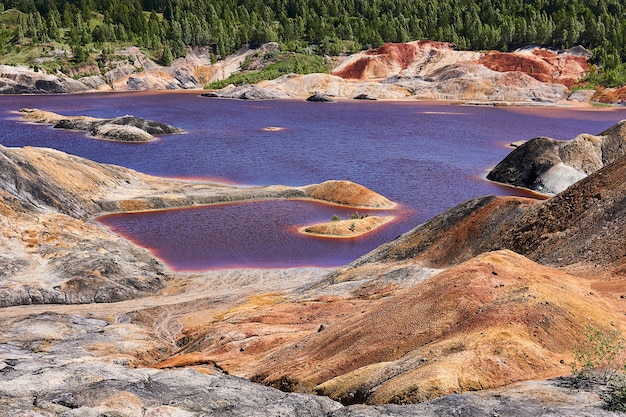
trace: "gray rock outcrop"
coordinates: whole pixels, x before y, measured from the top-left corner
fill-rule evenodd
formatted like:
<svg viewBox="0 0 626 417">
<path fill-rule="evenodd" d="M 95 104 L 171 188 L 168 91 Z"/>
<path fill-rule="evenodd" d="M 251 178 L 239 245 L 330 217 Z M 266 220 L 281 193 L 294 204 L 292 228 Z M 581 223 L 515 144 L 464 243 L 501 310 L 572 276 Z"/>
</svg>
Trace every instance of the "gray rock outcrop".
<svg viewBox="0 0 626 417">
<path fill-rule="evenodd" d="M 576 182 L 626 154 L 626 121 L 622 121 L 596 136 L 588 134 L 582 134 L 569 141 L 559 141 L 545 137 L 538 137 L 524 143 L 512 151 L 508 156 L 489 172 L 487 179 L 514 186 L 527 188 L 544 194 L 553 195 L 557 194 Z"/>
<path fill-rule="evenodd" d="M 81 82 L 68 77 L 48 75 L 41 72 L 36 72 L 24 67 L 15 67 L 4 65 L 0 65 L 0 94 L 57 94 L 74 93 L 87 91 L 91 88 Z"/>
<path fill-rule="evenodd" d="M 64 116 L 49 112 L 46 112 L 35 109 L 21 109 L 20 112 L 28 119 L 37 123 L 49 123 L 53 124 L 54 128 L 76 130 L 88 132 L 91 137 L 124 142 L 149 142 L 157 139 L 152 135 L 181 134 L 184 130 L 171 125 L 141 118 L 130 115 L 123 116 L 110 119 L 100 119 L 81 116 Z"/>
<path fill-rule="evenodd" d="M 229 98 L 247 100 L 268 100 L 286 98 L 284 95 L 262 87 L 254 85 L 231 86 L 232 85 L 216 91 L 201 94 L 201 96 L 206 97 Z"/>
<path fill-rule="evenodd" d="M 307 98 L 306 101 L 313 102 L 332 102 L 332 99 L 329 98 L 327 94 L 320 93 L 317 92 Z"/>
</svg>

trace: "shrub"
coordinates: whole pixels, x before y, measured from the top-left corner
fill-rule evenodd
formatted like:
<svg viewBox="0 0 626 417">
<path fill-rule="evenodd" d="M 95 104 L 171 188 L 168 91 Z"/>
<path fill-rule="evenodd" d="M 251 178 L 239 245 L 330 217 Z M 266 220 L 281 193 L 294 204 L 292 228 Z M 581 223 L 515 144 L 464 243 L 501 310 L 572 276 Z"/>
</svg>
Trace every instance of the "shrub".
<svg viewBox="0 0 626 417">
<path fill-rule="evenodd" d="M 626 341 L 618 329 L 602 330 L 587 325 L 585 331 L 586 341 L 575 346 L 574 351 L 575 360 L 570 364 L 575 378 L 597 382 L 606 385 L 606 389 L 599 394 L 604 402 L 604 407 L 609 411 L 626 412 Z"/>
<path fill-rule="evenodd" d="M 584 334 L 586 339 L 583 343 L 579 344 L 574 347 L 574 354 L 575 358 L 571 365 L 572 371 L 574 375 L 580 378 L 587 379 L 599 378 L 601 382 L 608 383 L 617 378 L 624 372 L 624 350 L 626 344 L 624 339 L 618 329 L 603 330 L 590 326 L 586 326 Z"/>
</svg>

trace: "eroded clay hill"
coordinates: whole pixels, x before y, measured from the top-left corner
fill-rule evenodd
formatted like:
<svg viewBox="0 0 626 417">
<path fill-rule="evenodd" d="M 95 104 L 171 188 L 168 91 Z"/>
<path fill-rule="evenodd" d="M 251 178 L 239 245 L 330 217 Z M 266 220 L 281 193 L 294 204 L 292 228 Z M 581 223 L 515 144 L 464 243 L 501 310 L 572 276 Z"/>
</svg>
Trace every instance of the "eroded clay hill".
<svg viewBox="0 0 626 417">
<path fill-rule="evenodd" d="M 330 324 L 290 346 L 268 356 L 253 379 L 278 387 L 320 393 L 345 403 L 366 402 L 371 404 L 420 402 L 450 393 L 493 388 L 527 379 L 540 379 L 566 373 L 571 359 L 571 346 L 583 332 L 585 324 L 602 328 L 610 325 L 610 312 L 599 296 L 591 296 L 589 286 L 583 280 L 537 264 L 508 250 L 484 254 L 452 268 L 406 290 L 380 300 L 366 309 Z"/>
<path fill-rule="evenodd" d="M 215 363 L 228 372 L 287 390 L 322 393 L 345 403 L 367 402 L 372 404 L 417 402 L 452 393 L 496 387 L 523 380 L 568 374 L 574 344 L 580 340 L 585 325 L 603 329 L 624 326 L 626 283 L 624 237 L 626 233 L 626 157 L 622 157 L 547 201 L 512 197 L 487 197 L 471 200 L 442 214 L 358 260 L 291 294 L 265 294 L 251 299 L 205 324 L 197 323 L 182 330 L 181 350 L 161 364 L 161 368 Z"/>
<path fill-rule="evenodd" d="M 563 84 L 569 87 L 581 79 L 588 68 L 587 60 L 591 55 L 581 48 L 560 53 L 540 48 L 536 48 L 508 53 L 495 51 L 485 52 L 459 51 L 454 49 L 451 44 L 445 42 L 425 41 L 416 41 L 400 44 L 385 44 L 379 48 L 352 55 L 331 72 L 343 78 L 363 80 L 388 78 L 394 76 L 419 77 L 429 77 L 447 67 L 463 64 L 481 65 L 491 70 L 499 72 L 516 72 L 528 75 L 541 82 Z"/>
</svg>

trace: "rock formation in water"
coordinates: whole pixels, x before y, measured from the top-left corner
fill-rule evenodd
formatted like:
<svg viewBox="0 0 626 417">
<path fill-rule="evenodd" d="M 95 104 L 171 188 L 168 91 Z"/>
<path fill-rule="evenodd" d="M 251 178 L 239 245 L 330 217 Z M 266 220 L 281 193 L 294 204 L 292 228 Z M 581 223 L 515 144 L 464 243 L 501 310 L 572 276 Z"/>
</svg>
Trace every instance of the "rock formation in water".
<svg viewBox="0 0 626 417">
<path fill-rule="evenodd" d="M 306 98 L 306 101 L 313 102 L 332 102 L 332 100 L 328 95 L 321 93 L 317 92 L 312 95 Z"/>
<path fill-rule="evenodd" d="M 99 164 L 46 148 L 0 149 L 0 302 L 0 414 L 49 416 L 108 415 L 224 415 L 367 416 L 437 415 L 458 413 L 469 416 L 498 415 L 566 415 L 611 416 L 592 387 L 573 387 L 566 379 L 542 379 L 568 374 L 575 342 L 583 341 L 585 325 L 604 330 L 625 328 L 626 155 L 614 161 L 546 201 L 514 197 L 481 197 L 457 206 L 340 269 L 235 270 L 182 273 L 168 271 L 148 253 L 89 220 L 101 213 L 266 198 L 320 198 L 343 204 L 391 208 L 393 203 L 358 185 L 340 181 L 302 187 L 277 186 L 239 189 L 221 185 L 160 179 L 111 165 Z M 286 393 L 237 378 L 246 378 L 298 393 Z M 376 406 L 344 406 L 353 403 L 381 404 Z"/>
<path fill-rule="evenodd" d="M 83 116 L 64 116 L 49 112 L 36 109 L 21 109 L 20 112 L 24 118 L 32 122 L 37 123 L 53 124 L 54 128 L 85 131 L 92 137 L 122 142 L 149 142 L 157 139 L 152 135 L 178 134 L 184 133 L 184 130 L 168 124 L 152 121 L 129 115 L 108 119 L 101 119 Z"/>
<path fill-rule="evenodd" d="M 488 174 L 487 178 L 494 181 L 515 186 L 527 188 L 538 192 L 550 195 L 557 194 L 576 182 L 626 154 L 626 121 L 622 121 L 598 135 L 582 134 L 569 141 L 559 141 L 545 137 L 538 137 L 524 143 L 515 149 Z"/>
</svg>

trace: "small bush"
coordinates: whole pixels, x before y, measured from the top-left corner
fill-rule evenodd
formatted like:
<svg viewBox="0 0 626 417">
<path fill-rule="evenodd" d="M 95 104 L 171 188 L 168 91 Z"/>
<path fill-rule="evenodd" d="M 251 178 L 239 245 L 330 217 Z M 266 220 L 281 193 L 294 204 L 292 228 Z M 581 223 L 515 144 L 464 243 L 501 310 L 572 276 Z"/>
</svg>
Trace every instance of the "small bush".
<svg viewBox="0 0 626 417">
<path fill-rule="evenodd" d="M 571 365 L 572 372 L 575 376 L 585 379 L 599 378 L 602 383 L 609 383 L 615 378 L 620 376 L 624 371 L 624 367 L 625 355 L 624 350 L 626 346 L 625 340 L 618 329 L 603 330 L 590 326 L 586 326 L 584 335 L 586 339 L 583 343 L 579 344 L 574 347 L 574 354 L 575 358 Z"/>
<path fill-rule="evenodd" d="M 585 331 L 586 341 L 575 346 L 574 351 L 575 360 L 570 364 L 575 378 L 594 382 L 606 385 L 606 389 L 600 395 L 604 402 L 604 407 L 609 411 L 626 412 L 626 341 L 618 329 L 602 330 L 587 325 Z"/>
<path fill-rule="evenodd" d="M 337 215 L 333 215 L 333 218 L 332 216 L 331 221 L 335 222 L 340 220 L 340 217 Z"/>
</svg>

